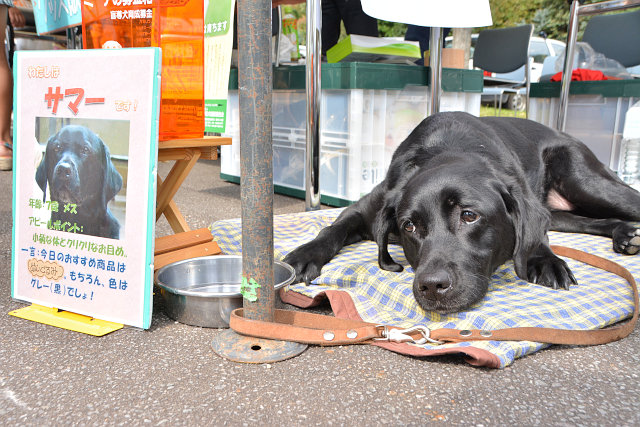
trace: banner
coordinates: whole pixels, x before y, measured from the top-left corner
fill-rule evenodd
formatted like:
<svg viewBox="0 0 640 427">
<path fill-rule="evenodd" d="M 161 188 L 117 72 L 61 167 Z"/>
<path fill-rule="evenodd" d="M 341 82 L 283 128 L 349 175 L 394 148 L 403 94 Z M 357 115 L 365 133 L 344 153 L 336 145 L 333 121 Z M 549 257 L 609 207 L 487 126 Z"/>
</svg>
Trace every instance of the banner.
<svg viewBox="0 0 640 427">
<path fill-rule="evenodd" d="M 81 25 L 82 21 L 81 8 L 81 0 L 32 0 L 33 10 L 36 26 L 36 30 L 39 35 L 47 34 L 71 27 Z"/>
<path fill-rule="evenodd" d="M 233 29 L 235 0 L 205 0 L 205 66 L 205 132 L 224 133 L 226 128 L 227 104 L 227 98 L 233 39 Z"/>
<path fill-rule="evenodd" d="M 82 1 L 82 25 L 83 45 L 84 49 L 147 47 L 160 47 L 162 51 L 162 66 L 160 120 L 159 136 L 161 141 L 176 139 L 195 139 L 204 137 L 204 13 L 202 0 L 104 0 L 100 1 Z"/>
</svg>

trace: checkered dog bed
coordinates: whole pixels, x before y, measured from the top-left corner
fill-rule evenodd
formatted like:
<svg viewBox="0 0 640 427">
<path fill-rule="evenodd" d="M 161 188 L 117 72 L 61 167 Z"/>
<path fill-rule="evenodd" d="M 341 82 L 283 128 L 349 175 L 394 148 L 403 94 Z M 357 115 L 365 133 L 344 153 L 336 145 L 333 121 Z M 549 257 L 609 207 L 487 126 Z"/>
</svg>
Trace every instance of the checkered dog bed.
<svg viewBox="0 0 640 427">
<path fill-rule="evenodd" d="M 377 260 L 377 246 L 374 242 L 367 241 L 345 247 L 322 271 L 321 275 L 313 282 L 317 286 L 291 285 L 281 295 L 283 301 L 301 307 L 311 307 L 327 297 L 336 316 L 407 328 L 421 323 L 432 329 L 443 328 L 470 329 L 495 329 L 530 326 L 569 329 L 594 329 L 613 324 L 630 316 L 634 310 L 631 291 L 623 278 L 567 258 L 567 260 L 579 284 L 568 290 L 555 290 L 522 281 L 516 276 L 512 262 L 505 263 L 493 274 L 488 293 L 483 300 L 464 312 L 445 315 L 425 311 L 418 306 L 412 294 L 413 269 L 408 264 L 401 247 L 389 244 L 389 250 L 394 260 L 406 267 L 403 272 L 397 273 L 380 270 Z M 515 359 L 544 348 L 547 344 L 525 341 L 476 341 L 451 344 L 414 346 L 385 343 L 379 345 L 406 354 L 422 356 L 456 353 L 465 355 L 468 362 L 474 365 L 502 368 L 511 364 Z M 331 224 L 337 217 L 341 208 L 302 213 L 274 216 L 274 257 L 280 259 L 301 244 L 313 239 L 321 229 Z M 550 244 L 566 246 L 592 253 L 616 262 L 627 268 L 636 277 L 640 277 L 640 263 L 637 257 L 619 255 L 613 252 L 610 239 L 596 236 L 550 232 Z M 239 219 L 215 222 L 212 227 L 212 232 L 221 249 L 228 254 L 241 254 L 241 225 Z"/>
</svg>

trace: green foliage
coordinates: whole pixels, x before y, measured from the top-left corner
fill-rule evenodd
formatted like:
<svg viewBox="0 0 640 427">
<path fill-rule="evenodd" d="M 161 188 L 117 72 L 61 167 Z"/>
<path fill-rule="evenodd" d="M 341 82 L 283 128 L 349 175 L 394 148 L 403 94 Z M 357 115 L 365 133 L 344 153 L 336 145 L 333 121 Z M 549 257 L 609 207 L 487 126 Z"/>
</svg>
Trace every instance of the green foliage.
<svg viewBox="0 0 640 427">
<path fill-rule="evenodd" d="M 407 29 L 407 25 L 405 24 L 390 22 L 386 21 L 378 20 L 378 29 L 380 37 L 404 37 Z"/>
<path fill-rule="evenodd" d="M 531 23 L 535 25 L 534 35 L 544 32 L 550 38 L 561 40 L 566 40 L 570 8 L 569 2 L 565 0 L 531 0 L 527 1 L 515 0 L 490 0 L 493 22 L 493 28 L 501 28 Z M 578 36 L 579 40 L 589 18 L 584 17 L 580 19 L 580 26 Z M 601 0 L 585 0 L 584 4 L 594 3 Z"/>
</svg>

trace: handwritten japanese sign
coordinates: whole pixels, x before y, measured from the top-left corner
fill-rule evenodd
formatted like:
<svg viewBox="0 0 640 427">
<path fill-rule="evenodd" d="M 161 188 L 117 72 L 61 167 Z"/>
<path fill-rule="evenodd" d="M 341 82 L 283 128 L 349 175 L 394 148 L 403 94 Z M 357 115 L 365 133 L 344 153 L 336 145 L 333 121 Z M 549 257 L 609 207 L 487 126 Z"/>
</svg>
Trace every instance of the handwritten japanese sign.
<svg viewBox="0 0 640 427">
<path fill-rule="evenodd" d="M 38 34 L 46 34 L 81 24 L 81 0 L 32 0 L 34 17 Z"/>
<path fill-rule="evenodd" d="M 228 82 L 232 50 L 234 10 L 235 0 L 205 0 L 205 26 L 204 30 L 205 40 L 205 131 L 224 133 L 226 128 Z"/>
<path fill-rule="evenodd" d="M 115 322 L 146 328 L 150 327 L 153 266 L 153 232 L 155 224 L 155 168 L 158 134 L 158 111 L 160 50 L 156 48 L 56 51 L 21 51 L 17 53 L 14 69 L 16 92 L 14 111 L 15 155 L 21 167 L 14 172 L 14 228 L 12 274 L 12 296 L 17 299 Z M 129 73 L 113 73 L 114 64 Z"/>
</svg>

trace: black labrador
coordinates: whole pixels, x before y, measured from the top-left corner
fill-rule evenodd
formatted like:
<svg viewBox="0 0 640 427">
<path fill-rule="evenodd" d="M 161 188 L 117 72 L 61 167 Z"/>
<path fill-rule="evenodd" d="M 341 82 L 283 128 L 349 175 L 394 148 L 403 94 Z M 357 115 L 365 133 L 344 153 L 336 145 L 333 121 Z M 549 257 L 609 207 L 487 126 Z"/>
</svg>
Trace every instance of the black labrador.
<svg viewBox="0 0 640 427">
<path fill-rule="evenodd" d="M 120 224 L 110 211 L 108 205 L 122 187 L 122 177 L 113 165 L 107 145 L 92 131 L 84 126 L 74 125 L 66 125 L 48 140 L 44 156 L 36 171 L 35 179 L 46 197 L 46 190 L 48 185 L 51 200 L 58 202 L 58 212 L 52 212 L 51 222 L 59 221 L 63 224 L 74 224 L 79 228 L 75 231 L 82 234 L 118 239 L 120 231 Z M 71 205 L 75 205 L 72 210 Z"/>
<path fill-rule="evenodd" d="M 526 119 L 487 117 L 479 118 L 460 112 L 434 114 L 420 123 L 395 151 L 386 178 L 367 195 L 343 211 L 332 225 L 322 230 L 315 239 L 295 249 L 283 259 L 295 268 L 297 280 L 310 283 L 343 246 L 366 240 L 374 240 L 378 246 L 378 261 L 381 269 L 398 272 L 404 268 L 392 259 L 387 248 L 388 243 L 399 243 L 415 273 L 413 293 L 419 305 L 425 309 L 445 313 L 463 310 L 482 299 L 487 291 L 490 278 L 495 269 L 506 261 L 513 259 L 516 273 L 521 279 L 553 288 L 568 288 L 575 280 L 567 264 L 551 252 L 547 236 L 548 230 L 594 234 L 611 237 L 615 252 L 632 255 L 640 250 L 640 230 L 628 221 L 640 221 L 640 193 L 624 183 L 598 160 L 584 144 L 568 135 Z"/>
</svg>

